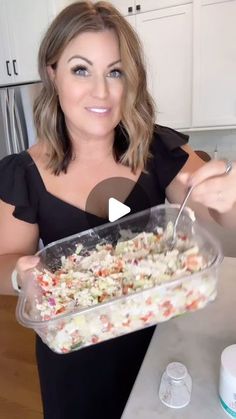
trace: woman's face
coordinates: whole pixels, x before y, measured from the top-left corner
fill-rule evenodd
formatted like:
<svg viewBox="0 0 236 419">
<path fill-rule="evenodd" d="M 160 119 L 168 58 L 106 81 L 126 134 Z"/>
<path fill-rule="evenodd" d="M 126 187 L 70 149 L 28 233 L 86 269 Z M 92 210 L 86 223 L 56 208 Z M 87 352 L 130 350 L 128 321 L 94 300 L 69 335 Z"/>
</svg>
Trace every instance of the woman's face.
<svg viewBox="0 0 236 419">
<path fill-rule="evenodd" d="M 54 81 L 57 91 L 61 107 L 64 113 L 67 127 L 73 139 L 79 135 L 90 137 L 103 137 L 109 135 L 114 129 L 121 119 L 121 104 L 124 87 L 124 80 L 122 72 L 119 45 L 115 32 L 111 30 L 105 30 L 101 32 L 86 32 L 79 35 L 69 43 L 63 52 L 57 64 L 56 70 L 49 70 Z"/>
</svg>

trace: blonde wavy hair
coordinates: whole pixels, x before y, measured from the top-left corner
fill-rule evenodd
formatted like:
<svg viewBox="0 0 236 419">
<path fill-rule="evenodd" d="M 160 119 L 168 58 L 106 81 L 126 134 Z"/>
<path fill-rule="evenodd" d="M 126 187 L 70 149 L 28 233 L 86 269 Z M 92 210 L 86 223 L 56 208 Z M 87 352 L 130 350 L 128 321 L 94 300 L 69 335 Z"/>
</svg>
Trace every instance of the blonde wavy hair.
<svg viewBox="0 0 236 419">
<path fill-rule="evenodd" d="M 119 138 L 114 143 L 114 153 L 118 162 L 130 167 L 133 172 L 138 168 L 144 169 L 149 155 L 149 147 L 153 134 L 155 118 L 155 114 L 153 101 L 147 89 L 146 74 L 140 41 L 131 26 L 119 12 L 110 4 L 101 0 L 94 4 L 90 1 L 80 1 L 72 4 L 65 8 L 54 20 L 49 27 L 41 43 L 38 58 L 38 64 L 39 72 L 43 85 L 41 92 L 34 104 L 34 118 L 38 139 L 47 143 L 48 157 L 48 167 L 53 173 L 58 175 L 62 171 L 66 173 L 68 165 L 73 157 L 72 144 L 66 126 L 63 112 L 60 107 L 55 87 L 48 74 L 47 67 L 51 65 L 54 70 L 62 53 L 71 40 L 84 32 L 98 32 L 107 29 L 113 29 L 118 37 L 122 64 L 124 71 L 125 92 L 123 99 L 121 120 L 117 129 L 121 129 L 126 146 L 119 144 Z"/>
</svg>

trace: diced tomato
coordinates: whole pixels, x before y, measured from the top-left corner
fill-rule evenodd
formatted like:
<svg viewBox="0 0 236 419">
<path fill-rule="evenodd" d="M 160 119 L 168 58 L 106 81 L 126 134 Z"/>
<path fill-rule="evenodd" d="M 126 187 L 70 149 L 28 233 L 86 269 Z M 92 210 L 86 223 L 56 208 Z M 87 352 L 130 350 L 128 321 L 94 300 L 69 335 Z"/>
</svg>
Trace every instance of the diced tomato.
<svg viewBox="0 0 236 419">
<path fill-rule="evenodd" d="M 153 315 L 153 312 L 152 311 L 148 312 L 145 316 L 140 317 L 141 320 L 145 322 L 149 321 Z"/>
<path fill-rule="evenodd" d="M 109 323 L 108 321 L 107 328 L 106 327 L 107 331 L 111 331 L 113 329 L 113 325 L 110 321 Z"/>
<path fill-rule="evenodd" d="M 123 266 L 124 268 L 123 263 L 121 260 L 118 260 L 116 264 L 116 267 L 115 272 L 122 272 L 123 270 Z"/>
<path fill-rule="evenodd" d="M 52 282 L 53 286 L 57 286 L 60 282 L 60 278 L 58 277 L 54 277 L 52 280 Z"/>
<path fill-rule="evenodd" d="M 165 302 L 160 305 L 163 307 L 169 308 L 172 307 L 172 302 L 171 304 L 170 300 L 166 300 Z"/>
<path fill-rule="evenodd" d="M 101 315 L 100 318 L 101 322 L 104 324 L 108 323 L 109 321 L 109 319 L 107 315 Z"/>
<path fill-rule="evenodd" d="M 174 308 L 172 304 L 168 299 L 167 301 L 165 301 L 162 305 L 161 303 L 161 307 L 165 309 L 163 313 L 164 318 L 165 317 L 169 317 L 172 314 L 174 313 Z"/>
<path fill-rule="evenodd" d="M 42 281 L 43 277 L 43 275 L 38 275 L 36 278 L 37 281 L 40 282 Z"/>
<path fill-rule="evenodd" d="M 171 308 L 166 310 L 165 310 L 163 314 L 163 316 L 167 318 L 171 316 L 173 314 L 173 310 Z"/>
<path fill-rule="evenodd" d="M 43 276 L 39 276 L 41 277 L 38 277 L 38 281 L 39 283 L 42 287 L 47 286 L 49 285 L 48 281 L 45 280 Z"/>
<path fill-rule="evenodd" d="M 186 260 L 185 263 L 185 265 L 189 270 L 194 271 L 198 270 L 201 267 L 202 263 L 202 257 L 198 255 L 189 255 Z"/>
<path fill-rule="evenodd" d="M 127 327 L 130 326 L 131 320 L 131 319 L 126 320 L 128 321 L 122 322 L 122 325 L 126 327 L 127 325 Z"/>
<path fill-rule="evenodd" d="M 65 347 L 61 348 L 61 352 L 64 353 L 68 353 L 69 351 L 69 349 L 67 348 L 63 348 Z"/>
<path fill-rule="evenodd" d="M 95 274 L 96 276 L 100 276 L 105 277 L 109 275 L 110 273 L 110 271 L 106 268 L 101 268 L 103 269 L 99 269 Z"/>
<path fill-rule="evenodd" d="M 147 305 L 151 305 L 152 304 L 152 300 L 151 296 L 147 298 L 146 303 Z"/>
<path fill-rule="evenodd" d="M 47 315 L 45 315 L 44 317 L 43 315 L 43 320 L 46 321 L 51 319 L 51 316 Z"/>
<path fill-rule="evenodd" d="M 200 297 L 196 299 L 189 304 L 186 305 L 186 310 L 193 311 L 198 309 L 199 307 L 199 303 L 204 300 L 202 299 L 204 298 Z"/>
<path fill-rule="evenodd" d="M 98 336 L 94 335 L 93 335 L 91 340 L 93 344 L 94 342 L 94 344 L 98 342 L 99 342 L 99 340 Z"/>
</svg>

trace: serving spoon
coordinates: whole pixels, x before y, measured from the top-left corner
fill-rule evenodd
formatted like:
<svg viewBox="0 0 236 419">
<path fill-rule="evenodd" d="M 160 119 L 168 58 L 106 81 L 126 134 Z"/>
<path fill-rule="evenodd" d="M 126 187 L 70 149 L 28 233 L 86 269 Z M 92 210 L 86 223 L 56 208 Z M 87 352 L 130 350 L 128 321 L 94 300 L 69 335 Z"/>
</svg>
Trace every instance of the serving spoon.
<svg viewBox="0 0 236 419">
<path fill-rule="evenodd" d="M 172 236 L 171 239 L 168 240 L 168 247 L 171 251 L 176 243 L 177 229 L 178 222 L 182 213 L 184 209 L 188 199 L 191 193 L 194 188 L 194 186 L 191 186 L 188 190 L 186 195 L 181 205 L 174 223 Z"/>
</svg>

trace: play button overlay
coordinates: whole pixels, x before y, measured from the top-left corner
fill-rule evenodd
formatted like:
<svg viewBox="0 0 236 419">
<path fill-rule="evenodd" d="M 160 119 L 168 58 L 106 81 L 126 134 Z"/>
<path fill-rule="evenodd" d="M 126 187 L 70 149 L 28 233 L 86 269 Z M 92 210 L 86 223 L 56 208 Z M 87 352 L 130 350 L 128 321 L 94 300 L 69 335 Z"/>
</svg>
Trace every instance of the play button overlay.
<svg viewBox="0 0 236 419">
<path fill-rule="evenodd" d="M 108 218 L 110 222 L 113 222 L 128 214 L 131 210 L 129 206 L 126 205 L 114 198 L 109 198 L 108 203 Z"/>
<path fill-rule="evenodd" d="M 148 189 L 145 185 L 145 182 L 140 182 L 140 178 L 137 183 L 130 179 L 122 177 L 111 177 L 100 182 L 91 190 L 86 203 L 85 214 L 87 221 L 88 228 L 93 228 L 110 222 L 116 230 L 129 229 L 129 223 L 124 220 L 129 219 L 132 215 L 145 210 L 145 214 L 135 219 L 135 223 L 131 221 L 131 228 L 135 235 L 144 231 L 149 220 L 150 214 L 151 200 L 148 194 Z M 101 229 L 100 237 L 102 238 L 102 231 Z"/>
</svg>

